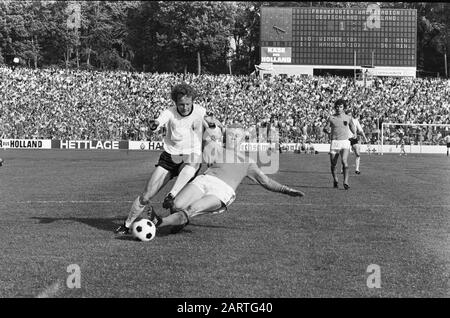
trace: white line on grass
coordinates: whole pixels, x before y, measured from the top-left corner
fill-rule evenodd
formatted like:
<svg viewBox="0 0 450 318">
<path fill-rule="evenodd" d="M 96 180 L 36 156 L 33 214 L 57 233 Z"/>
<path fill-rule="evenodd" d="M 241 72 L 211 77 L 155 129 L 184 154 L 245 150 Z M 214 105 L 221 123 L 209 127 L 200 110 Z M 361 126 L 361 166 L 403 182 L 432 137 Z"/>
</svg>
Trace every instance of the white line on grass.
<svg viewBox="0 0 450 318">
<path fill-rule="evenodd" d="M 22 204 L 104 204 L 131 203 L 134 201 L 130 201 L 98 200 L 46 200 L 34 201 L 18 201 L 13 203 Z M 412 204 L 408 205 L 392 204 L 348 204 L 346 205 L 339 205 L 339 207 L 354 207 L 365 208 L 378 207 L 383 208 L 387 207 L 394 208 L 439 208 L 450 207 L 450 204 Z M 265 206 L 269 205 L 276 206 L 301 206 L 322 207 L 326 207 L 333 206 L 333 204 L 299 203 L 282 202 L 274 203 L 238 202 L 234 202 L 233 205 L 246 206 Z M 150 204 L 158 204 L 163 203 L 154 201 Z"/>
</svg>

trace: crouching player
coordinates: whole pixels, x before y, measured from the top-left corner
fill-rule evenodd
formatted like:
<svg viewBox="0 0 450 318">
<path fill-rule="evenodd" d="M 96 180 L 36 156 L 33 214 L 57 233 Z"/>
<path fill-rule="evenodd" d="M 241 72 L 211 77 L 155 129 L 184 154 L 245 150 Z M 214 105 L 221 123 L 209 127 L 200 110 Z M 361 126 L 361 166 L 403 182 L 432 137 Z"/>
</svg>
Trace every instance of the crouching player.
<svg viewBox="0 0 450 318">
<path fill-rule="evenodd" d="M 295 197 L 305 196 L 303 192 L 291 188 L 285 185 L 280 184 L 267 176 L 246 154 L 239 151 L 237 146 L 240 142 L 232 143 L 226 142 L 227 149 L 222 149 L 222 161 L 213 163 L 203 174 L 198 176 L 183 188 L 181 192 L 175 197 L 174 204 L 168 217 L 160 218 L 152 207 L 150 218 L 158 228 L 172 226 L 171 233 L 176 233 L 188 224 L 191 218 L 204 214 L 215 214 L 225 212 L 227 208 L 235 199 L 237 188 L 244 178 L 248 177 L 270 191 L 282 193 Z M 233 141 L 242 140 L 244 134 L 238 133 Z M 227 137 L 233 133 L 228 130 Z"/>
</svg>

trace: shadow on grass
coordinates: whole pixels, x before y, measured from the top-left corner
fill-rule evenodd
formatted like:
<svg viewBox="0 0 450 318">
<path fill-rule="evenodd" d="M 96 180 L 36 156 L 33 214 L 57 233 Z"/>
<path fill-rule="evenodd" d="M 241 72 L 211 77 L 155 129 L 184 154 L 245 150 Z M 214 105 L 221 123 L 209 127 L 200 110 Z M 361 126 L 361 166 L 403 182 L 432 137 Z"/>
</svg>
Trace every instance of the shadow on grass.
<svg viewBox="0 0 450 318">
<path fill-rule="evenodd" d="M 75 217 L 63 218 L 41 217 L 31 217 L 31 219 L 38 220 L 40 224 L 48 224 L 59 221 L 72 221 L 82 223 L 95 228 L 99 230 L 105 231 L 112 232 L 123 222 L 123 217 L 105 218 L 81 218 Z"/>
<path fill-rule="evenodd" d="M 63 218 L 41 217 L 31 217 L 31 219 L 38 220 L 40 224 L 49 224 L 54 222 L 63 221 L 72 221 L 81 223 L 100 230 L 114 233 L 114 230 L 123 222 L 123 218 L 119 217 L 109 218 L 79 218 L 75 217 Z M 175 235 L 171 233 L 171 226 L 159 228 L 157 234 L 157 236 Z M 191 223 L 187 226 L 218 228 L 227 228 L 229 227 L 221 226 L 194 224 Z M 118 235 L 115 239 L 122 240 L 135 240 L 131 235 Z M 180 232 L 175 234 L 189 233 L 193 232 L 188 228 L 183 228 Z"/>
</svg>

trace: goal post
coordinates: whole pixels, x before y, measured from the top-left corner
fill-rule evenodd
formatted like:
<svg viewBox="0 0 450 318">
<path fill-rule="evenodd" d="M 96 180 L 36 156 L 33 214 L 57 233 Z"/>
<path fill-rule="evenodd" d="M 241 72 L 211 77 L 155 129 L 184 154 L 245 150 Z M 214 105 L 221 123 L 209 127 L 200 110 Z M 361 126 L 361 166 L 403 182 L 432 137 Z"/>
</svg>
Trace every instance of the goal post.
<svg viewBox="0 0 450 318">
<path fill-rule="evenodd" d="M 400 145 L 402 142 L 406 153 L 446 153 L 446 145 L 444 139 L 447 135 L 450 135 L 450 124 L 437 124 L 397 123 L 382 123 L 381 128 L 380 153 L 382 156 L 384 152 L 389 152 L 400 153 Z"/>
</svg>

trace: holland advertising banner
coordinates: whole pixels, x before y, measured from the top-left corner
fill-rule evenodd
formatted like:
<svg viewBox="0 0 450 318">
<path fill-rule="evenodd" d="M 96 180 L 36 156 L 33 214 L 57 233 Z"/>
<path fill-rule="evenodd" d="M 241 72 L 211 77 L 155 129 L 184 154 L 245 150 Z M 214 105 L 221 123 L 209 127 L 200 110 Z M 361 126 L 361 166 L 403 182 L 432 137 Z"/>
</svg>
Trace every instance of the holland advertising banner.
<svg viewBox="0 0 450 318">
<path fill-rule="evenodd" d="M 261 47 L 261 63 L 284 63 L 289 64 L 291 63 L 292 55 L 292 48 L 290 47 Z"/>
<path fill-rule="evenodd" d="M 1 139 L 0 142 L 0 148 L 9 149 L 51 149 L 51 140 L 33 139 Z"/>
<path fill-rule="evenodd" d="M 129 145 L 128 146 L 130 150 L 161 150 L 162 152 L 163 148 L 164 142 L 162 141 L 129 141 Z"/>
<path fill-rule="evenodd" d="M 97 149 L 102 150 L 119 150 L 123 149 L 127 150 L 129 141 L 115 141 L 83 140 L 51 140 L 51 148 L 56 149 L 72 149 L 93 150 Z"/>
</svg>

